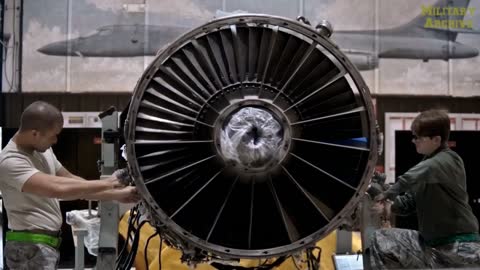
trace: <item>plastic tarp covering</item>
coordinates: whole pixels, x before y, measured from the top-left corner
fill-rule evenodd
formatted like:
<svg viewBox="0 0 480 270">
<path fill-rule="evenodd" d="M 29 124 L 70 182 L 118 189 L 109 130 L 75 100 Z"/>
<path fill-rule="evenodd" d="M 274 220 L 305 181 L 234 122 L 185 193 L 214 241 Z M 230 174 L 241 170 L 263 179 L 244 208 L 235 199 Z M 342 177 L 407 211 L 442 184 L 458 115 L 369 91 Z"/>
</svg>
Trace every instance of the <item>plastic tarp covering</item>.
<svg viewBox="0 0 480 270">
<path fill-rule="evenodd" d="M 66 213 L 66 221 L 68 225 L 74 226 L 78 229 L 82 229 L 87 231 L 87 234 L 84 240 L 84 244 L 90 254 L 94 256 L 98 256 L 98 246 L 100 226 L 100 217 L 98 217 L 96 210 L 91 210 L 90 214 L 88 210 L 74 210 Z"/>
<path fill-rule="evenodd" d="M 221 135 L 221 151 L 226 158 L 247 167 L 260 167 L 275 157 L 280 147 L 283 137 L 283 132 L 282 127 L 278 121 L 274 118 L 270 112 L 262 109 L 251 107 L 244 107 L 234 114 L 223 129 Z"/>
<path fill-rule="evenodd" d="M 394 228 L 396 229 L 382 229 L 374 232 L 371 249 L 367 252 L 369 259 L 371 269 L 421 269 L 454 268 L 475 267 L 477 270 L 480 266 L 480 243 L 476 242 L 468 242 L 456 243 L 435 247 L 425 246 L 418 231 Z"/>
<path fill-rule="evenodd" d="M 193 269 L 181 261 L 182 254 L 180 250 L 174 248 L 167 245 L 167 243 L 163 243 L 161 252 L 159 252 L 160 245 L 159 236 L 153 237 L 146 247 L 148 238 L 155 233 L 155 229 L 147 222 L 141 229 L 138 251 L 137 252 L 134 265 L 137 270 L 157 269 L 170 270 L 188 270 Z M 334 231 L 326 237 L 314 244 L 322 249 L 321 256 L 321 270 L 335 270 L 332 257 L 335 252 L 336 244 L 336 231 Z M 279 266 L 273 268 L 273 270 L 285 270 L 308 269 L 306 263 L 302 261 L 304 258 L 303 254 L 296 263 L 290 258 L 288 259 Z M 254 267 L 267 261 L 271 262 L 275 258 L 271 258 L 267 260 L 249 259 L 241 259 L 238 264 L 240 267 Z M 129 211 L 121 219 L 119 225 L 119 232 L 122 238 L 126 240 L 126 236 L 128 229 L 128 225 Z M 362 248 L 361 241 L 359 233 L 353 233 L 352 238 L 352 253 L 355 253 Z M 217 269 L 207 263 L 199 263 L 194 270 L 215 270 Z M 163 267 L 159 268 L 159 253 L 161 257 L 160 261 Z M 147 256 L 148 266 L 146 265 L 145 256 L 145 252 Z"/>
</svg>

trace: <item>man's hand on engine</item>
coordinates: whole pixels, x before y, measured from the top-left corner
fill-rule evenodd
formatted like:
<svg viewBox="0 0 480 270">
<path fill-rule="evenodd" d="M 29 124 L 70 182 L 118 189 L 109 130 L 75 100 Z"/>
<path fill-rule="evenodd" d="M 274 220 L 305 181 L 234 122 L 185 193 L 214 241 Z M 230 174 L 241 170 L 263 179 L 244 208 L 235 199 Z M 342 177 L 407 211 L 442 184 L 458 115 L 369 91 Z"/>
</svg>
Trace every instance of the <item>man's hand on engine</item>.
<svg viewBox="0 0 480 270">
<path fill-rule="evenodd" d="M 377 184 L 384 185 L 385 183 L 387 178 L 385 173 L 377 172 L 379 171 L 374 171 L 374 173 L 372 177 L 372 182 L 379 183 Z"/>
<path fill-rule="evenodd" d="M 377 202 L 381 202 L 386 200 L 387 199 L 385 193 L 381 192 L 383 193 L 381 193 L 376 196 L 375 195 L 374 201 Z"/>
<path fill-rule="evenodd" d="M 136 203 L 140 201 L 141 197 L 138 192 L 136 188 L 132 186 L 128 186 L 121 189 L 114 190 L 115 194 L 115 200 L 122 203 Z"/>
<path fill-rule="evenodd" d="M 140 201 L 141 197 L 136 187 L 129 185 L 133 182 L 127 169 L 120 169 L 115 171 L 112 176 L 116 178 L 122 185 L 121 188 L 114 190 L 114 199 L 119 202 L 124 203 L 136 203 Z"/>
<path fill-rule="evenodd" d="M 111 186 L 112 189 L 116 189 L 125 187 L 125 184 L 118 179 L 117 177 L 113 176 L 108 178 L 104 180 L 101 181 L 108 181 L 108 182 Z"/>
<path fill-rule="evenodd" d="M 132 181 L 127 169 L 125 167 L 124 169 L 120 169 L 115 171 L 113 174 L 113 176 L 117 178 L 124 186 L 127 185 L 129 185 Z"/>
</svg>

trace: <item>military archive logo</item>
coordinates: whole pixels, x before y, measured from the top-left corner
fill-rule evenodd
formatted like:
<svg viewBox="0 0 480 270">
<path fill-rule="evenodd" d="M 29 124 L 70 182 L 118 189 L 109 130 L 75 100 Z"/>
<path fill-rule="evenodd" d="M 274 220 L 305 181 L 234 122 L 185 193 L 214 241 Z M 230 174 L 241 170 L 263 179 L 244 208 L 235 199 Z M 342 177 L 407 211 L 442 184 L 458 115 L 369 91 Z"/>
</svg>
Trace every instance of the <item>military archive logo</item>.
<svg viewBox="0 0 480 270">
<path fill-rule="evenodd" d="M 421 5 L 421 14 L 426 17 L 424 28 L 445 29 L 473 29 L 473 20 L 463 20 L 464 16 L 469 15 L 473 17 L 476 11 L 475 7 L 466 8 L 468 7 L 452 7 L 454 6 L 445 7 L 427 6 Z"/>
</svg>

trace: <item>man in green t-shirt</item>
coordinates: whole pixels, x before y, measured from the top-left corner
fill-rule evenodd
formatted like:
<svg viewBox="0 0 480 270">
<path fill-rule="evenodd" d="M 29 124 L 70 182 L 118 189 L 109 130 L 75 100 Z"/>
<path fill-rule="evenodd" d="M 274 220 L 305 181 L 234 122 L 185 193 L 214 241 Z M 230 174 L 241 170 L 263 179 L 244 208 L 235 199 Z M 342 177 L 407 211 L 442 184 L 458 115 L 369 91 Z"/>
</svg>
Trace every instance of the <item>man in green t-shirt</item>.
<svg viewBox="0 0 480 270">
<path fill-rule="evenodd" d="M 466 189 L 466 178 L 463 160 L 447 146 L 450 130 L 450 120 L 447 113 L 441 110 L 429 110 L 423 112 L 414 119 L 411 128 L 413 135 L 412 141 L 415 145 L 417 153 L 424 155 L 424 159 L 404 174 L 398 177 L 396 183 L 385 192 L 376 197 L 377 204 L 383 204 L 386 200 L 393 201 L 390 212 L 400 215 L 416 213 L 418 220 L 418 231 L 399 229 L 381 229 L 374 233 L 369 253 L 372 269 L 395 268 L 400 269 L 480 266 L 480 242 L 478 221 L 468 203 L 468 195 Z"/>
</svg>

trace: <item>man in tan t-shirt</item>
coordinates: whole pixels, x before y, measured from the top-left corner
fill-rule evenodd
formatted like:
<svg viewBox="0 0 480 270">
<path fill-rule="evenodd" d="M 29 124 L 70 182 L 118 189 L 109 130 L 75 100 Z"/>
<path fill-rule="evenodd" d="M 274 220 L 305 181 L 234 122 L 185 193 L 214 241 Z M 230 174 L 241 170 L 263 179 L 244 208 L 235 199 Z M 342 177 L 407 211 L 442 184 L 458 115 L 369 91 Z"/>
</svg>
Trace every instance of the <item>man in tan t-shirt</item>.
<svg viewBox="0 0 480 270">
<path fill-rule="evenodd" d="M 45 102 L 37 101 L 28 106 L 22 114 L 19 130 L 7 145 L 0 153 L 0 188 L 9 223 L 5 251 L 7 266 L 11 269 L 56 269 L 59 259 L 58 247 L 62 218 L 58 199 L 115 200 L 126 203 L 139 201 L 139 195 L 134 187 L 122 185 L 115 176 L 104 180 L 94 180 L 88 181 L 71 173 L 61 165 L 50 147 L 57 142 L 57 137 L 63 127 L 63 116 L 57 108 Z"/>
</svg>

